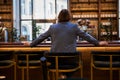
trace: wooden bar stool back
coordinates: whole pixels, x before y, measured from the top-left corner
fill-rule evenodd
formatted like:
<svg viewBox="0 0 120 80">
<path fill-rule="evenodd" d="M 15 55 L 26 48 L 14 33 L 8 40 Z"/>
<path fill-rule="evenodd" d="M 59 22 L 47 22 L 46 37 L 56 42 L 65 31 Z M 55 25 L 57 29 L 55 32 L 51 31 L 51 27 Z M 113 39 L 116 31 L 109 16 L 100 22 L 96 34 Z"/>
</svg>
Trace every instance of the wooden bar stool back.
<svg viewBox="0 0 120 80">
<path fill-rule="evenodd" d="M 113 70 L 118 70 L 120 75 L 120 52 L 115 51 L 117 52 L 109 52 L 105 51 L 107 52 L 97 51 L 92 51 L 91 54 L 91 80 L 93 80 L 93 68 L 100 70 L 109 70 L 110 71 L 110 75 L 109 80 L 113 80 Z M 120 80 L 120 76 L 119 75 L 119 80 Z"/>
<path fill-rule="evenodd" d="M 53 74 L 52 79 L 53 80 L 58 80 L 59 79 L 58 76 L 59 78 L 59 73 L 63 72 L 62 73 L 66 72 L 64 73 L 68 72 L 66 73 L 73 72 L 79 70 L 80 70 L 80 75 L 82 79 L 83 75 L 82 66 L 81 53 L 80 52 L 77 52 L 73 53 L 47 53 L 45 54 L 47 61 L 46 59 L 47 64 L 51 64 L 48 66 L 48 80 L 50 80 L 50 74 L 51 72 Z"/>
<path fill-rule="evenodd" d="M 3 75 L 0 75 L 0 79 L 5 80 L 3 79 L 8 80 L 6 79 L 11 80 L 13 79 L 10 79 L 6 76 L 12 74 L 12 77 L 10 77 L 14 79 L 12 80 L 16 80 L 16 64 L 15 60 L 14 53 L 13 51 L 0 51 L 0 69 L 10 69 L 8 70 L 12 69 L 13 66 L 13 70 L 9 72 L 11 73 L 9 74 L 5 75 L 7 74 Z M 0 70 L 0 73 L 4 73 L 5 72 L 1 72 Z"/>
<path fill-rule="evenodd" d="M 30 76 L 29 77 L 30 72 L 29 69 L 35 69 L 40 68 L 41 70 L 41 63 L 40 58 L 43 56 L 44 52 L 45 51 L 18 51 L 17 53 L 16 51 L 16 56 L 17 68 L 22 70 L 22 75 L 21 73 L 22 77 L 22 80 L 29 80 Z M 25 72 L 26 69 L 26 74 Z"/>
</svg>

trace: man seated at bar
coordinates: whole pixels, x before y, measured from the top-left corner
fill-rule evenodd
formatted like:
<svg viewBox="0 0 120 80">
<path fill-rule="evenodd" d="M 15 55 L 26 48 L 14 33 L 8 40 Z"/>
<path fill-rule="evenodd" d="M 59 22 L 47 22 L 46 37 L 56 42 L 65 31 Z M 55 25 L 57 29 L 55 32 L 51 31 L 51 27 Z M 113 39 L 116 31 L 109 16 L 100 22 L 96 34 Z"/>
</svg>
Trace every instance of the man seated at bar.
<svg viewBox="0 0 120 80">
<path fill-rule="evenodd" d="M 105 41 L 99 41 L 90 35 L 83 31 L 78 28 L 78 25 L 71 22 L 70 23 L 71 18 L 70 13 L 67 9 L 62 9 L 59 14 L 58 17 L 58 22 L 55 24 L 51 25 L 49 29 L 47 30 L 49 31 L 47 31 L 39 36 L 39 37 L 34 40 L 33 40 L 31 44 L 27 43 L 24 44 L 29 45 L 32 47 L 35 47 L 36 46 L 49 37 L 51 37 L 51 43 L 52 43 L 50 52 L 55 52 L 53 53 L 58 52 L 56 53 L 61 52 L 76 52 L 76 48 L 77 42 L 76 43 L 77 36 L 79 36 L 90 43 L 94 44 L 96 46 L 104 46 L 109 44 Z"/>
<path fill-rule="evenodd" d="M 109 44 L 105 41 L 99 41 L 95 39 L 95 38 L 88 34 L 78 28 L 78 25 L 70 22 L 71 18 L 69 11 L 66 9 L 62 9 L 64 10 L 61 10 L 58 16 L 58 23 L 51 25 L 49 29 L 45 33 L 41 34 L 38 38 L 33 41 L 32 42 L 30 45 L 32 47 L 34 47 L 39 44 L 43 41 L 49 37 L 51 37 L 52 46 L 51 47 L 51 52 L 76 52 L 76 44 L 77 46 L 76 42 L 77 36 L 79 36 L 85 40 L 95 45 L 96 46 L 107 45 Z"/>
</svg>

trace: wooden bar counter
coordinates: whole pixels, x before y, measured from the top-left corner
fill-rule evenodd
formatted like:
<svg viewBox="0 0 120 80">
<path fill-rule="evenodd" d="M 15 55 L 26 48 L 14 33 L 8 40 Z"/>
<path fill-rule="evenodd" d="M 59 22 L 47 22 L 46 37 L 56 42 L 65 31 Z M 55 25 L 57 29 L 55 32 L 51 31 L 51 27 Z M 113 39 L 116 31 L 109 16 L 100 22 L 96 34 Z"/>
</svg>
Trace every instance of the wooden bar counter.
<svg viewBox="0 0 120 80">
<path fill-rule="evenodd" d="M 83 67 L 83 77 L 88 79 L 89 80 L 90 80 L 90 62 L 91 56 L 90 58 L 91 51 L 120 51 L 120 43 L 119 41 L 115 42 L 117 41 L 112 41 L 114 42 L 109 42 L 109 45 L 107 46 L 103 46 L 99 47 L 101 46 L 95 47 L 94 45 L 87 42 L 79 42 L 77 46 L 77 51 L 80 51 L 82 53 Z M 7 51 L 5 50 L 12 51 L 49 51 L 50 49 L 50 43 L 43 43 L 39 45 L 36 47 L 32 47 L 32 48 L 28 46 L 26 46 L 21 43 L 0 43 L 0 51 Z M 109 71 L 104 71 L 104 74 L 103 71 L 101 71 L 95 70 L 94 79 L 95 80 L 108 80 L 109 76 Z M 114 76 L 114 80 L 119 80 L 115 78 L 117 77 L 118 79 L 118 71 L 113 71 Z M 77 73 L 76 73 L 73 75 L 77 77 L 80 75 Z"/>
</svg>

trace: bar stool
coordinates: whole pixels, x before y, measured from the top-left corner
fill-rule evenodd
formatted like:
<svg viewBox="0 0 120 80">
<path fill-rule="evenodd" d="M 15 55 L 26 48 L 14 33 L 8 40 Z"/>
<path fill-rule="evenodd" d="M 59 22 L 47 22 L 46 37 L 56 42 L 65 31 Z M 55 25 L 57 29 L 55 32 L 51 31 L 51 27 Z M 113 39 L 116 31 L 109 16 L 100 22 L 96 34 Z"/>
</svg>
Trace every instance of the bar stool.
<svg viewBox="0 0 120 80">
<path fill-rule="evenodd" d="M 93 80 L 93 68 L 100 70 L 109 70 L 110 72 L 110 80 L 114 79 L 113 78 L 112 74 L 113 76 L 113 72 L 111 71 L 116 70 L 118 70 L 120 75 L 120 52 L 115 51 L 117 52 L 110 52 L 104 51 L 106 52 L 98 51 L 92 51 L 91 54 L 91 80 Z M 119 75 L 119 80 L 120 80 L 120 76 Z"/>
<path fill-rule="evenodd" d="M 41 63 L 40 58 L 43 56 L 44 52 L 45 51 L 20 51 L 16 52 L 16 58 L 17 68 L 22 70 L 22 80 L 30 80 L 29 79 L 30 76 L 29 75 L 30 72 L 29 69 L 34 69 L 41 68 Z M 25 72 L 26 69 L 26 73 Z M 24 75 L 26 74 L 26 76 Z M 26 79 L 24 78 L 26 77 Z"/>
<path fill-rule="evenodd" d="M 11 73 L 13 77 L 14 80 L 16 80 L 16 63 L 14 57 L 14 52 L 12 51 L 0 51 L 0 69 L 11 69 L 13 67 L 14 68 L 12 72 L 14 73 Z M 0 75 L 0 80 L 6 80 L 7 79 L 7 75 Z M 10 80 L 10 79 L 9 78 L 9 80 Z"/>
<path fill-rule="evenodd" d="M 81 78 L 83 77 L 83 73 L 82 64 L 81 56 L 80 52 L 70 53 L 49 53 L 49 52 L 45 54 L 46 60 L 47 58 L 46 62 L 48 67 L 47 66 L 48 72 L 48 80 L 50 80 L 50 72 L 52 75 L 52 80 L 58 80 L 59 79 L 58 76 L 59 78 L 59 73 L 62 73 L 60 72 L 64 73 L 68 72 L 67 73 L 73 72 L 79 70 L 80 70 L 80 74 Z"/>
</svg>

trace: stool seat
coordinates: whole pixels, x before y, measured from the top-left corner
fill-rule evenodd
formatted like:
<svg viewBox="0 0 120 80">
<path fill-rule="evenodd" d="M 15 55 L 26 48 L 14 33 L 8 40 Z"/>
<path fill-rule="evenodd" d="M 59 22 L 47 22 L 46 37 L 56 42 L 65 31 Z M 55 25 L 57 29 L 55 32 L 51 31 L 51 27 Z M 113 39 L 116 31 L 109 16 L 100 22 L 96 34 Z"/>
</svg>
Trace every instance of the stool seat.
<svg viewBox="0 0 120 80">
<path fill-rule="evenodd" d="M 62 65 L 64 64 L 59 64 L 59 67 L 58 65 L 59 70 L 63 69 L 61 70 L 73 69 L 77 68 L 78 67 L 77 63 L 76 65 L 74 64 L 66 64 Z M 49 69 L 55 69 L 55 65 L 50 65 L 52 66 L 48 66 Z"/>
<path fill-rule="evenodd" d="M 29 66 L 40 66 L 40 62 L 42 61 L 38 60 L 32 60 L 34 61 L 29 61 Z M 26 66 L 27 62 L 25 60 L 21 61 L 23 60 L 19 60 L 18 65 L 22 67 L 22 66 Z"/>
<path fill-rule="evenodd" d="M 108 67 L 106 68 L 110 67 L 110 62 L 108 61 L 94 61 L 94 65 L 97 67 Z M 119 68 L 120 66 L 120 62 L 118 61 L 114 62 L 112 62 L 112 67 L 115 68 Z"/>
</svg>

